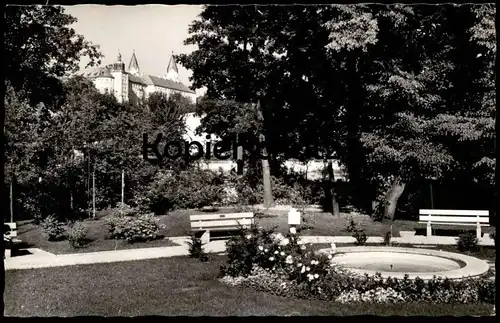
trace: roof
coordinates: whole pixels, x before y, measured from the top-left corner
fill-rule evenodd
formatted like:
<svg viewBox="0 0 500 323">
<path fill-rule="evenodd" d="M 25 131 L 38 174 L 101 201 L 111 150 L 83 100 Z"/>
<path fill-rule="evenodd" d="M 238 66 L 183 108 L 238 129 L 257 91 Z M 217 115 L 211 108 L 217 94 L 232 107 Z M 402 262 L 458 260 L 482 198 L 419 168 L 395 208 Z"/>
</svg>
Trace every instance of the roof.
<svg viewBox="0 0 500 323">
<path fill-rule="evenodd" d="M 146 85 L 152 85 L 156 86 L 175 90 L 190 93 L 196 93 L 185 85 L 181 83 L 179 83 L 166 79 L 155 76 L 149 75 L 142 75 L 140 76 L 129 74 L 129 81 L 135 83 Z"/>
<path fill-rule="evenodd" d="M 139 67 L 138 62 L 135 53 L 135 51 L 132 55 L 128 68 L 129 71 L 133 69 L 138 70 L 139 70 Z"/>
<path fill-rule="evenodd" d="M 129 74 L 129 81 L 134 83 L 138 83 L 144 85 L 148 85 L 144 79 L 139 76 L 133 75 L 134 74 Z"/>
<path fill-rule="evenodd" d="M 194 94 L 195 92 L 185 85 L 181 83 L 155 76 L 149 75 L 135 75 L 128 73 L 129 80 L 130 82 L 147 86 L 147 85 L 151 85 Z M 82 72 L 81 75 L 88 78 L 114 78 L 110 71 L 108 67 L 98 67 L 100 68 L 95 68 Z"/>
<path fill-rule="evenodd" d="M 176 90 L 191 93 L 196 93 L 188 87 L 181 83 L 179 83 L 166 79 L 150 75 L 148 76 L 151 81 L 153 85 L 157 86 Z"/>
<path fill-rule="evenodd" d="M 178 70 L 174 55 L 172 53 L 172 55 L 169 62 L 167 69 L 167 74 L 170 70 L 174 70 L 177 74 L 178 72 Z"/>
<path fill-rule="evenodd" d="M 82 76 L 89 78 L 114 78 L 110 72 L 108 68 L 104 67 L 97 67 L 99 68 L 88 69 L 90 70 L 85 70 L 82 74 Z"/>
</svg>

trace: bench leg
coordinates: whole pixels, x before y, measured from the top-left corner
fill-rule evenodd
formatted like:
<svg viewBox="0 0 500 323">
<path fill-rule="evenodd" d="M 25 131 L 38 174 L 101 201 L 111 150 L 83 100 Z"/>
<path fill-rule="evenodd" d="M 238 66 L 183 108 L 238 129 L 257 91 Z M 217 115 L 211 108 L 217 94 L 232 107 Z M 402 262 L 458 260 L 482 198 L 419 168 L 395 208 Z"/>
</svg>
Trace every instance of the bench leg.
<svg viewBox="0 0 500 323">
<path fill-rule="evenodd" d="M 432 233 L 431 224 L 429 221 L 427 224 L 427 228 L 426 228 L 427 230 L 426 235 L 428 236 L 432 236 Z"/>
<path fill-rule="evenodd" d="M 481 227 L 478 223 L 477 226 L 476 231 L 477 239 L 481 239 L 482 237 Z"/>
<path fill-rule="evenodd" d="M 205 231 L 201 237 L 201 241 L 204 245 L 205 244 L 210 242 L 210 233 L 208 229 L 207 231 Z"/>
<path fill-rule="evenodd" d="M 11 258 L 12 256 L 12 249 L 5 249 L 5 253 L 4 258 Z"/>
</svg>

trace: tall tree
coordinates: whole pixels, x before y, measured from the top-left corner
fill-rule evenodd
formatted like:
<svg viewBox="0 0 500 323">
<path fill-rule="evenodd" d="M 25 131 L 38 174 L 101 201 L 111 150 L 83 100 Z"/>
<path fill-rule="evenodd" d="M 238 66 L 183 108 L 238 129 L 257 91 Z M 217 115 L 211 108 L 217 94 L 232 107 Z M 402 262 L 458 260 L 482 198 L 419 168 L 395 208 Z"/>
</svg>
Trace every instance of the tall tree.
<svg viewBox="0 0 500 323">
<path fill-rule="evenodd" d="M 201 15 L 201 19 L 193 22 L 186 44 L 196 44 L 199 48 L 191 54 L 178 57 L 181 64 L 193 70 L 193 83 L 195 87 L 206 86 L 208 99 L 224 99 L 244 103 L 253 103 L 255 107 L 260 105 L 262 114 L 262 133 L 265 137 L 270 160 L 271 173 L 277 174 L 284 157 L 307 159 L 312 157 L 307 155 L 306 147 L 310 146 L 310 139 L 317 135 L 318 122 L 314 121 L 314 112 L 323 111 L 330 121 L 336 111 L 327 108 L 329 104 L 327 99 L 319 98 L 319 94 L 325 94 L 321 86 L 329 76 L 328 62 L 324 48 L 328 41 L 328 34 L 322 24 L 327 11 L 325 7 L 301 6 L 246 6 L 244 7 L 206 7 Z M 335 139 L 327 139 L 326 134 L 333 137 L 330 129 L 319 141 L 332 143 Z M 212 113 L 204 118 L 222 117 L 222 113 Z M 221 125 L 228 122 L 208 122 Z"/>
<path fill-rule="evenodd" d="M 85 40 L 83 36 L 76 33 L 70 26 L 77 19 L 65 13 L 61 6 L 24 6 L 6 5 L 4 19 L 4 69 L 5 77 L 16 91 L 24 90 L 31 104 L 35 105 L 43 101 L 47 107 L 53 105 L 56 94 L 62 90 L 59 78 L 70 74 L 78 70 L 79 61 L 82 56 L 90 59 L 89 65 L 99 64 L 102 56 L 98 51 L 98 47 Z"/>
<path fill-rule="evenodd" d="M 419 178 L 448 177 L 452 174 L 465 174 L 480 158 L 468 158 L 463 153 L 464 149 L 482 149 L 491 136 L 493 119 L 478 118 L 488 110 L 478 99 L 485 90 L 472 85 L 479 77 L 480 64 L 476 58 L 476 51 L 468 39 L 468 31 L 474 20 L 470 6 L 416 6 L 394 5 L 388 6 L 356 5 L 335 7 L 341 13 L 329 22 L 332 56 L 355 67 L 350 82 L 342 87 L 346 91 L 346 111 L 362 117 L 357 120 L 359 127 L 353 131 L 367 158 L 360 159 L 369 176 L 374 179 L 381 178 L 383 192 L 380 209 L 384 217 L 393 218 L 398 200 L 407 183 Z M 357 145 L 349 139 L 351 120 L 347 119 L 347 152 Z M 348 152 L 346 159 L 352 173 L 352 160 Z M 349 57 L 354 49 L 357 58 Z M 470 75 L 469 80 L 462 75 Z M 361 106 L 363 113 L 359 114 Z"/>
</svg>

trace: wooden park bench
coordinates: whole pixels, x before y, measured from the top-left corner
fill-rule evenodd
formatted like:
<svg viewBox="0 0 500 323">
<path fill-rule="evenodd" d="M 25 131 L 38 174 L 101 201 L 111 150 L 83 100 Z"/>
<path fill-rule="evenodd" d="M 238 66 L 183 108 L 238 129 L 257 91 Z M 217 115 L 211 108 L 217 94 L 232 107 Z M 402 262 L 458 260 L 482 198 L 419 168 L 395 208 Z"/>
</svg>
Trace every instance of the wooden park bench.
<svg viewBox="0 0 500 323">
<path fill-rule="evenodd" d="M 19 247 L 22 242 L 21 240 L 17 239 L 17 225 L 14 221 L 13 223 L 4 223 L 4 232 L 5 254 L 6 252 L 5 257 L 9 258 L 10 257 L 12 256 L 15 250 L 19 249 Z"/>
<path fill-rule="evenodd" d="M 237 230 L 241 227 L 246 228 L 250 227 L 254 222 L 254 212 L 249 212 L 245 213 L 238 213 L 216 214 L 190 215 L 191 230 L 194 232 L 203 232 L 200 240 L 204 243 L 208 243 L 210 240 L 210 232 L 215 231 L 228 232 Z"/>
<path fill-rule="evenodd" d="M 431 224 L 448 225 L 471 226 L 476 226 L 476 234 L 478 239 L 482 237 L 481 228 L 482 226 L 487 227 L 489 226 L 489 211 L 481 210 L 451 210 L 429 209 L 421 209 L 419 212 L 419 223 L 427 223 L 427 236 L 432 236 Z"/>
</svg>

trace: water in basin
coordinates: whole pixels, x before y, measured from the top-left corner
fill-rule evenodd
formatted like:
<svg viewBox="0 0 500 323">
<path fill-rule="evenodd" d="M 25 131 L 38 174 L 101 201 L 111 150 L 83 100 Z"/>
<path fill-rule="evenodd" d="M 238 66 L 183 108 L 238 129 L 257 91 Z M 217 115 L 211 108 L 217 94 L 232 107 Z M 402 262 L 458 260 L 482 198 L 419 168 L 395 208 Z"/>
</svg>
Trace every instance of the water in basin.
<svg viewBox="0 0 500 323">
<path fill-rule="evenodd" d="M 460 269 L 461 267 L 459 263 L 450 259 L 440 257 L 416 254 L 387 252 L 351 252 L 353 253 L 340 254 L 334 257 L 333 261 L 346 267 L 354 269 L 370 271 L 385 272 L 414 273 L 420 273 L 439 272 Z"/>
</svg>

